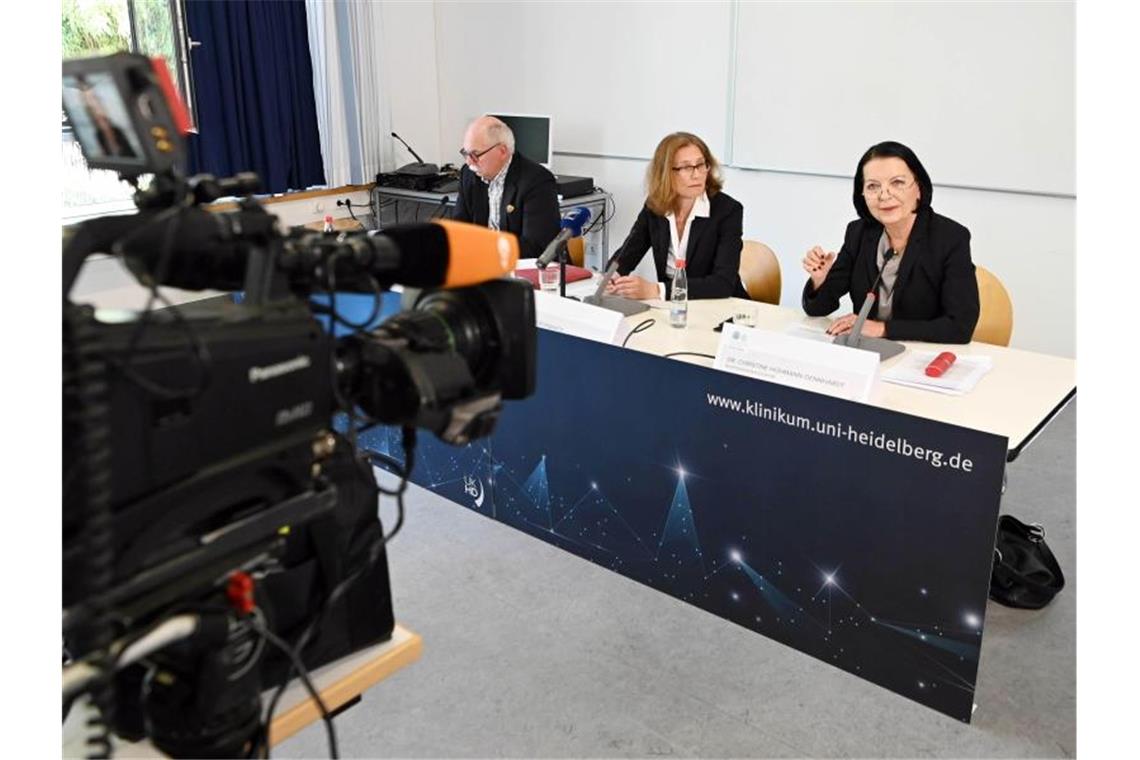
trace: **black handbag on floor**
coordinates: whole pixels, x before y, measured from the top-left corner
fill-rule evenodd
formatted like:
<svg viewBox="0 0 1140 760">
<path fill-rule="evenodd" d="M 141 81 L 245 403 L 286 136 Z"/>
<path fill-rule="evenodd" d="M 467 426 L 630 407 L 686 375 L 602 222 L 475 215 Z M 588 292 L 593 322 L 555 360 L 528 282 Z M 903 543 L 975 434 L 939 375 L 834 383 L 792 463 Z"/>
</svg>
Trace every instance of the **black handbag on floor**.
<svg viewBox="0 0 1140 760">
<path fill-rule="evenodd" d="M 1047 605 L 1065 585 L 1064 575 L 1045 541 L 1045 531 L 1040 524 L 1026 524 L 1009 515 L 999 517 L 989 597 L 1004 605 L 1017 608 L 1038 609 Z"/>
</svg>

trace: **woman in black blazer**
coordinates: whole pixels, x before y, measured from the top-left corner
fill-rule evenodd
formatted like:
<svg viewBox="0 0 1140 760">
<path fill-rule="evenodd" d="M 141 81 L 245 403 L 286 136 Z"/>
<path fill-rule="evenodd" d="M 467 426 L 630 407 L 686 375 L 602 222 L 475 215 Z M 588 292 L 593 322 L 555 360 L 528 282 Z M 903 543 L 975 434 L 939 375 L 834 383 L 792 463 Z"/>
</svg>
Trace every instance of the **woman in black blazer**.
<svg viewBox="0 0 1140 760">
<path fill-rule="evenodd" d="M 943 343 L 969 343 L 979 316 L 979 298 L 970 249 L 970 233 L 965 227 L 931 210 L 932 184 L 928 174 L 912 150 L 896 142 L 884 142 L 871 147 L 860 160 L 854 180 L 853 199 L 859 219 L 849 223 L 839 255 L 813 247 L 802 262 L 810 277 L 803 290 L 803 308 L 810 316 L 824 316 L 836 309 L 843 294 L 850 294 L 854 312 L 858 313 L 881 268 L 885 271 L 874 303 L 862 331 L 866 336 Z M 827 330 L 832 335 L 849 334 L 857 314 L 848 314 L 835 319 Z"/>
<path fill-rule="evenodd" d="M 723 192 L 719 165 L 704 142 L 694 134 L 678 132 L 666 136 L 658 145 L 647 173 L 648 197 L 627 238 L 615 255 L 618 263 L 617 273 L 609 285 L 609 293 L 636 299 L 668 298 L 671 290 L 675 260 L 686 259 L 689 299 L 747 297 L 738 275 L 742 238 L 743 206 Z M 652 247 L 656 271 L 656 283 L 630 273 Z"/>
</svg>

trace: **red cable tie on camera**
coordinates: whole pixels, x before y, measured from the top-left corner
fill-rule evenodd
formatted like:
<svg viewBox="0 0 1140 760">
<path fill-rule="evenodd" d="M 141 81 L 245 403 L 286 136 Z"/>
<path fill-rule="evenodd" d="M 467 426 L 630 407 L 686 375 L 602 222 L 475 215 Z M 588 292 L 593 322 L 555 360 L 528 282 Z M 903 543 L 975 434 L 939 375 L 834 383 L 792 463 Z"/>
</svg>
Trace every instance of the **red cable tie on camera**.
<svg viewBox="0 0 1140 760">
<path fill-rule="evenodd" d="M 254 608 L 254 581 L 250 575 L 242 571 L 236 571 L 229 576 L 226 589 L 226 597 L 233 607 L 241 614 L 250 614 Z"/>
</svg>

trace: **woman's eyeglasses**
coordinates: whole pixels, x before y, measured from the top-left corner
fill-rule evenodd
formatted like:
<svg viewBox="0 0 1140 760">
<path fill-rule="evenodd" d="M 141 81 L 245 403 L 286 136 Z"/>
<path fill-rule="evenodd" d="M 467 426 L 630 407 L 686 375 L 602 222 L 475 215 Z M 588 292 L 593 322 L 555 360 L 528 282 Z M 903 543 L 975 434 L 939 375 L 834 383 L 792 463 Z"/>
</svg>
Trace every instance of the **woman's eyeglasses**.
<svg viewBox="0 0 1140 760">
<path fill-rule="evenodd" d="M 885 186 L 881 183 L 873 180 L 865 183 L 863 190 L 864 196 L 870 198 L 879 198 L 885 189 L 889 195 L 897 199 L 914 184 L 915 180 L 902 177 L 896 177 L 889 180 Z"/>
<path fill-rule="evenodd" d="M 691 178 L 708 171 L 709 167 L 707 163 L 702 161 L 696 164 L 676 166 L 672 167 L 672 171 L 686 177 Z"/>
</svg>

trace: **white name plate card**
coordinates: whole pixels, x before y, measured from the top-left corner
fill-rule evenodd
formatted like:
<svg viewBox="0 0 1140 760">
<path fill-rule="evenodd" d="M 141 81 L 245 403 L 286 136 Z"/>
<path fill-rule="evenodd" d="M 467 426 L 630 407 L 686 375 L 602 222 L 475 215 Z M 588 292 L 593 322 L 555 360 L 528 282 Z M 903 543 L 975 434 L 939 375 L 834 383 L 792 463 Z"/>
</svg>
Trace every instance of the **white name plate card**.
<svg viewBox="0 0 1140 760">
<path fill-rule="evenodd" d="M 609 344 L 615 344 L 623 318 L 621 313 L 541 291 L 535 291 L 537 327 Z"/>
<path fill-rule="evenodd" d="M 772 331 L 725 324 L 713 365 L 717 369 L 849 400 L 867 402 L 873 389 L 880 362 L 878 354 L 842 346 L 794 337 Z"/>
</svg>

